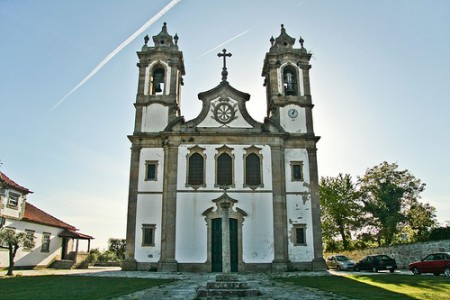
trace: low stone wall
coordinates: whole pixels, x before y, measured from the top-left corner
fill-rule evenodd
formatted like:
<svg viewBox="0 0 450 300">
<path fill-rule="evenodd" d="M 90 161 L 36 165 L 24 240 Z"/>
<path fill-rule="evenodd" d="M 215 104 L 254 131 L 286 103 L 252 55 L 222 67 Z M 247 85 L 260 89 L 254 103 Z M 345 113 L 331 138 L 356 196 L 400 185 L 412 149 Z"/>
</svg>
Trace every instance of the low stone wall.
<svg viewBox="0 0 450 300">
<path fill-rule="evenodd" d="M 433 241 L 421 243 L 407 244 L 398 245 L 387 247 L 372 248 L 368 249 L 343 252 L 339 254 L 345 254 L 356 262 L 363 258 L 364 256 L 372 254 L 386 254 L 393 258 L 395 258 L 399 269 L 407 269 L 409 263 L 420 260 L 430 253 L 439 252 L 450 252 L 450 240 L 443 240 L 439 241 Z M 324 253 L 325 260 L 329 256 L 338 253 Z"/>
</svg>

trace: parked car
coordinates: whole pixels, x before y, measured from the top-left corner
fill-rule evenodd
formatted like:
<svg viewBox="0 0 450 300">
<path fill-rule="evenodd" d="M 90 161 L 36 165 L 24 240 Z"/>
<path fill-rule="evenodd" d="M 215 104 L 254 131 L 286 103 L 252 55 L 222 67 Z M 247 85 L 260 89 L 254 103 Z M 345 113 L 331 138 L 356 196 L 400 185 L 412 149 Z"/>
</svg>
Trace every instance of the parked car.
<svg viewBox="0 0 450 300">
<path fill-rule="evenodd" d="M 326 263 L 328 269 L 345 270 L 353 270 L 355 266 L 355 262 L 346 256 L 344 255 L 334 255 L 327 258 Z"/>
<path fill-rule="evenodd" d="M 424 258 L 420 261 L 414 262 L 409 264 L 409 270 L 413 272 L 414 275 L 419 275 L 422 273 L 432 273 L 437 276 L 442 273 L 446 275 L 444 276 L 450 277 L 450 252 L 442 252 L 430 254 Z"/>
<path fill-rule="evenodd" d="M 389 270 L 392 274 L 397 268 L 396 260 L 386 255 L 378 254 L 380 255 L 370 255 L 365 257 L 358 262 L 356 263 L 355 268 L 356 271 L 365 270 L 370 270 L 374 272 L 378 272 L 380 270 Z"/>
</svg>

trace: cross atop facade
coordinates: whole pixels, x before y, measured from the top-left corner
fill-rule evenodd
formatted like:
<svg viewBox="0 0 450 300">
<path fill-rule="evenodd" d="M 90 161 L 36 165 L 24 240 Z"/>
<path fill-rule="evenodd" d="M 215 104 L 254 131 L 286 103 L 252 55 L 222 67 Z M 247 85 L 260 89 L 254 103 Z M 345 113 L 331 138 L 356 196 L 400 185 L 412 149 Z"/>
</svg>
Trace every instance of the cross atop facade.
<svg viewBox="0 0 450 300">
<path fill-rule="evenodd" d="M 223 69 L 221 75 L 222 73 L 222 81 L 226 81 L 227 79 L 228 71 L 227 73 L 226 62 L 226 57 L 230 57 L 233 55 L 230 53 L 226 53 L 226 49 L 223 49 L 222 52 L 217 54 L 218 57 L 223 57 Z"/>
</svg>

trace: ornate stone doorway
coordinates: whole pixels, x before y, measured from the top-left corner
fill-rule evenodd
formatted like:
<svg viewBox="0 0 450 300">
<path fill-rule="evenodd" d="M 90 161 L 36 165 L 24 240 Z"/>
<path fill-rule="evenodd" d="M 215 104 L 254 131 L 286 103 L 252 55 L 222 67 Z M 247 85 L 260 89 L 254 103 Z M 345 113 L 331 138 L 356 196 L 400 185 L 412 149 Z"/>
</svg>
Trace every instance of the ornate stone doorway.
<svg viewBox="0 0 450 300">
<path fill-rule="evenodd" d="M 223 272 L 223 263 L 222 232 L 222 226 L 221 205 L 224 203 L 229 203 L 230 207 L 228 210 L 229 218 L 229 227 L 230 245 L 229 249 L 231 272 L 244 271 L 242 255 L 242 225 L 244 221 L 244 217 L 248 214 L 234 205 L 238 201 L 229 197 L 225 192 L 220 198 L 212 200 L 215 204 L 214 206 L 206 210 L 203 214 L 207 223 L 208 247 L 208 257 L 207 264 L 212 272 Z"/>
</svg>

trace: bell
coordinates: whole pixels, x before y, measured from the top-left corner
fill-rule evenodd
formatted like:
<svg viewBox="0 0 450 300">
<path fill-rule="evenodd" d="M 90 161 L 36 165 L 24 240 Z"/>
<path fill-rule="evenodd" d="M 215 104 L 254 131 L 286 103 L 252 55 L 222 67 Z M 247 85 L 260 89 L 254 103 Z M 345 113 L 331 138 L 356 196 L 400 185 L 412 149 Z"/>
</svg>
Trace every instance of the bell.
<svg viewBox="0 0 450 300">
<path fill-rule="evenodd" d="M 157 93 L 158 93 L 162 92 L 161 85 L 159 82 L 156 86 L 155 91 Z"/>
<path fill-rule="evenodd" d="M 295 84 L 293 78 L 293 74 L 289 71 L 287 71 L 285 75 L 285 94 L 288 95 L 295 95 Z"/>
</svg>

